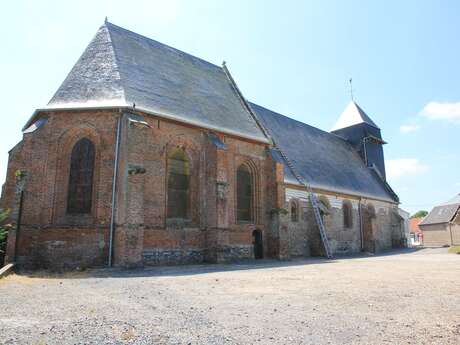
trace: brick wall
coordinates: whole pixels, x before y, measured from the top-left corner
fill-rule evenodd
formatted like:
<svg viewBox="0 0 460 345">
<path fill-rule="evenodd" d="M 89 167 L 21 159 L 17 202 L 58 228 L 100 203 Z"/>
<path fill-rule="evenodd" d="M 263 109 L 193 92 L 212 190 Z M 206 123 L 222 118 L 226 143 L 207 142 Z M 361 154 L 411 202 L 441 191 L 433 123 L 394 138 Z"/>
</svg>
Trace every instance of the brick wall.
<svg viewBox="0 0 460 345">
<path fill-rule="evenodd" d="M 322 247 L 314 216 L 304 191 L 284 187 L 284 166 L 273 160 L 266 150 L 268 145 L 217 133 L 225 148 L 219 147 L 209 139 L 207 130 L 139 113 L 148 124 L 129 121 L 130 115 L 107 110 L 95 111 L 44 112 L 40 115 L 48 118 L 48 123 L 33 133 L 25 134 L 22 141 L 10 152 L 7 180 L 2 190 L 1 207 L 12 209 L 12 219 L 16 220 L 18 205 L 14 173 L 18 168 L 27 171 L 22 223 L 19 233 L 19 262 L 25 267 L 65 267 L 106 265 L 109 253 L 109 230 L 111 218 L 112 193 L 117 121 L 121 118 L 120 150 L 116 194 L 115 235 L 113 239 L 113 261 L 115 265 L 131 267 L 144 265 L 231 261 L 254 258 L 253 231 L 261 231 L 264 257 L 284 258 L 322 254 Z M 76 216 L 67 215 L 67 194 L 71 152 L 75 143 L 83 137 L 90 138 L 96 149 L 91 214 Z M 361 249 L 361 234 L 358 198 L 320 192 L 330 206 L 330 213 L 324 218 L 332 249 L 337 254 L 355 253 Z M 188 157 L 190 169 L 189 213 L 186 219 L 167 219 L 167 158 L 170 152 L 181 147 Z M 392 246 L 397 233 L 391 210 L 395 205 L 361 198 L 361 204 L 373 203 L 376 215 L 367 225 L 369 250 L 383 250 Z M 236 170 L 241 163 L 247 165 L 254 176 L 253 222 L 239 222 L 236 218 Z M 352 227 L 344 229 L 342 203 L 346 199 L 352 203 Z M 289 215 L 284 214 L 283 209 L 289 209 L 290 199 L 298 201 L 299 220 L 291 223 Z M 12 231 L 9 238 L 7 260 L 14 260 L 16 232 Z M 133 166 L 141 169 L 131 174 Z"/>
<path fill-rule="evenodd" d="M 10 153 L 6 182 L 2 190 L 1 206 L 12 210 L 12 221 L 17 221 L 18 198 L 15 192 L 15 171 L 19 169 L 27 171 L 23 202 L 23 209 L 19 234 L 17 260 L 25 267 L 54 267 L 97 266 L 106 265 L 107 253 L 107 235 L 110 216 L 111 194 L 111 181 L 113 168 L 114 146 L 114 131 L 116 120 L 116 114 L 108 111 L 77 111 L 70 113 L 61 112 L 55 113 L 44 113 L 40 116 L 48 117 L 48 122 L 41 128 L 31 133 L 23 135 L 23 140 Z M 68 179 L 70 160 L 70 153 L 75 143 L 82 137 L 89 137 L 96 144 L 96 157 L 91 215 L 80 217 L 66 215 Z M 14 261 L 16 232 L 12 230 L 8 246 L 7 261 Z"/>
<path fill-rule="evenodd" d="M 282 165 L 273 161 L 266 151 L 267 145 L 229 136 L 218 135 L 226 145 L 225 149 L 216 147 L 209 139 L 206 130 L 148 116 L 144 117 L 149 126 L 128 121 L 128 115 L 123 115 L 120 140 L 120 161 L 118 166 L 116 228 L 113 245 L 114 265 L 137 266 L 145 264 L 160 264 L 210 261 L 214 262 L 254 258 L 252 231 L 258 229 L 262 232 L 265 256 L 279 257 L 278 228 L 270 226 L 273 219 L 269 210 L 279 207 L 283 180 Z M 121 114 L 115 111 L 73 111 L 69 112 L 48 112 L 40 115 L 49 119 L 47 124 L 33 133 L 25 134 L 22 141 L 11 151 L 7 179 L 2 191 L 1 206 L 17 212 L 14 172 L 20 168 L 28 173 L 24 195 L 24 203 L 18 255 L 20 264 L 25 267 L 66 267 L 107 265 L 108 243 L 112 197 L 112 185 L 117 121 Z M 70 154 L 75 143 L 85 136 L 95 144 L 96 150 L 91 215 L 70 216 L 66 212 Z M 166 219 L 167 196 L 166 177 L 168 153 L 179 147 L 184 148 L 190 162 L 190 214 L 187 220 Z M 236 220 L 236 169 L 242 162 L 250 166 L 254 174 L 254 222 L 241 223 Z M 8 248 L 10 262 L 14 259 L 14 244 L 16 232 L 12 231 Z M 128 174 L 132 164 L 144 168 L 144 174 Z"/>
</svg>

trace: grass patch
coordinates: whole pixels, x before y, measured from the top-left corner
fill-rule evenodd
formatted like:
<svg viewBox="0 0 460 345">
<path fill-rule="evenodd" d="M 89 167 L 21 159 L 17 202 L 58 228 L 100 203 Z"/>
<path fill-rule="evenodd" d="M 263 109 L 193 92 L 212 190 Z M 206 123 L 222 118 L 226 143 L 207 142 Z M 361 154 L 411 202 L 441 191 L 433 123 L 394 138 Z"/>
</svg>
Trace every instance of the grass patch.
<svg viewBox="0 0 460 345">
<path fill-rule="evenodd" d="M 450 253 L 456 254 L 460 254 L 460 246 L 451 246 L 448 251 Z"/>
</svg>

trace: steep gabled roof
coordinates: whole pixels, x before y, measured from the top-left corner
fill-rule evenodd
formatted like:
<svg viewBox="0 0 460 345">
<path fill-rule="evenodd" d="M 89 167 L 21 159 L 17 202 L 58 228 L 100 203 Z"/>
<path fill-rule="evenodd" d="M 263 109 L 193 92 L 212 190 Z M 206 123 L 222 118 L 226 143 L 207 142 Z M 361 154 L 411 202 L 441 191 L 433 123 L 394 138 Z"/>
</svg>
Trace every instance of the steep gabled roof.
<svg viewBox="0 0 460 345">
<path fill-rule="evenodd" d="M 260 119 L 263 125 L 273 138 L 278 147 L 292 163 L 297 173 L 301 175 L 311 186 L 315 188 L 355 195 L 360 195 L 393 202 L 397 201 L 393 195 L 387 190 L 383 182 L 372 169 L 367 168 L 359 155 L 348 142 L 339 137 L 272 111 L 252 103 L 251 107 Z M 300 184 L 287 166 L 285 172 L 286 182 Z"/>
<path fill-rule="evenodd" d="M 48 108 L 70 107 L 108 105 L 118 105 L 122 106 L 127 105 L 125 98 L 124 89 L 116 59 L 113 45 L 109 33 L 108 26 L 103 25 L 98 31 L 93 39 L 87 47 L 82 55 L 65 79 L 48 104 Z"/>
<path fill-rule="evenodd" d="M 108 106 L 131 106 L 135 105 L 137 109 L 180 121 L 245 137 L 264 142 L 268 141 L 254 119 L 245 107 L 223 68 L 153 40 L 106 22 L 99 30 L 83 54 L 49 103 L 47 108 L 62 108 Z"/>
<path fill-rule="evenodd" d="M 343 112 L 334 126 L 331 130 L 332 131 L 338 130 L 344 128 L 353 126 L 361 123 L 365 123 L 369 125 L 378 129 L 380 129 L 365 112 L 353 101 L 351 101 Z"/>
<path fill-rule="evenodd" d="M 249 107 L 225 66 L 218 66 L 153 40 L 106 22 L 98 32 L 45 109 L 36 110 L 36 115 L 40 110 L 58 109 L 120 107 L 135 108 L 141 111 L 214 130 L 269 143 L 265 130 L 275 141 L 278 147 L 294 165 L 296 170 L 312 187 L 355 195 L 361 195 L 389 201 L 398 201 L 396 197 L 374 171 L 367 168 L 358 154 L 349 143 L 337 136 L 307 125 L 253 104 Z M 342 116 L 352 125 L 361 121 L 378 128 L 359 106 L 352 102 Z M 286 182 L 299 183 L 290 169 L 286 167 Z M 273 150 L 272 156 L 280 160 L 285 160 Z M 25 127 L 30 125 L 32 118 Z"/>
<path fill-rule="evenodd" d="M 432 211 L 425 217 L 419 225 L 425 225 L 438 224 L 449 223 L 453 219 L 460 207 L 460 194 L 457 194 L 456 196 L 447 202 L 438 206 L 434 207 Z"/>
</svg>

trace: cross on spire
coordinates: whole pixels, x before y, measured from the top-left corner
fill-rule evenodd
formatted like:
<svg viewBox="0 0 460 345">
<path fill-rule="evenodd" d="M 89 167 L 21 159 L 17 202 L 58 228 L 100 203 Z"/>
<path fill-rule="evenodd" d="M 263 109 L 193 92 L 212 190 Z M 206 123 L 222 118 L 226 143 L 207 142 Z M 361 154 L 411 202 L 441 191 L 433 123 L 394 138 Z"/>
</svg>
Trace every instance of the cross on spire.
<svg viewBox="0 0 460 345">
<path fill-rule="evenodd" d="M 352 101 L 354 101 L 353 88 L 352 82 L 352 78 L 349 79 L 350 89 L 350 96 Z"/>
</svg>

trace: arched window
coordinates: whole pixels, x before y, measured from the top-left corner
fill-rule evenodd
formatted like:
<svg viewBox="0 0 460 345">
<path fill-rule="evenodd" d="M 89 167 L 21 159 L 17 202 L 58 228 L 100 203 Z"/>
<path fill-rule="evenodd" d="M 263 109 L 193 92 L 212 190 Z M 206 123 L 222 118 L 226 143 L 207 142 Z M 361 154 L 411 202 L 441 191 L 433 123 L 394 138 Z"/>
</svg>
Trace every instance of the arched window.
<svg viewBox="0 0 460 345">
<path fill-rule="evenodd" d="M 237 172 L 237 221 L 253 221 L 253 186 L 251 173 L 248 166 L 243 164 L 238 167 Z"/>
<path fill-rule="evenodd" d="M 372 204 L 368 204 L 367 207 L 367 214 L 370 219 L 372 219 L 376 218 L 376 213 L 375 208 Z"/>
<path fill-rule="evenodd" d="M 171 153 L 168 158 L 168 178 L 167 182 L 168 192 L 168 197 L 167 214 L 168 218 L 187 218 L 188 214 L 189 198 L 189 163 L 185 151 L 182 149 L 178 149 Z"/>
<path fill-rule="evenodd" d="M 291 201 L 291 221 L 294 222 L 298 222 L 298 207 L 296 202 L 295 201 Z"/>
<path fill-rule="evenodd" d="M 87 214 L 91 213 L 92 201 L 93 181 L 95 154 L 95 146 L 88 138 L 81 138 L 74 146 L 72 150 L 71 157 L 68 191 L 67 214 Z"/>
<path fill-rule="evenodd" d="M 353 224 L 352 204 L 351 203 L 350 201 L 346 200 L 343 203 L 342 210 L 343 208 L 343 220 L 344 228 L 352 228 Z"/>
</svg>

